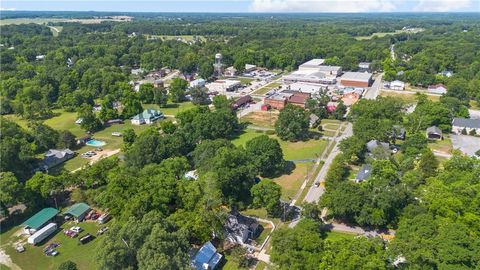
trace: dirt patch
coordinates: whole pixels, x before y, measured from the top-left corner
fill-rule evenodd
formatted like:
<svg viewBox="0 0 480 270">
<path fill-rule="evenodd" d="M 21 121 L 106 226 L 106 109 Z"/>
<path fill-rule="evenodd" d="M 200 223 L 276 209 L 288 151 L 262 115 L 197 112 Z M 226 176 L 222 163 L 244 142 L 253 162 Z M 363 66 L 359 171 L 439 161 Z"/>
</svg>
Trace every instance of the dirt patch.
<svg viewBox="0 0 480 270">
<path fill-rule="evenodd" d="M 242 117 L 241 120 L 243 122 L 249 122 L 253 125 L 257 126 L 264 127 L 272 128 L 277 120 L 278 118 L 279 112 L 273 111 L 263 112 L 265 111 L 262 111 L 258 112 L 252 112 Z"/>
<path fill-rule="evenodd" d="M 113 150 L 104 150 L 100 152 L 97 151 L 97 155 L 93 156 L 94 157 L 89 158 L 90 162 L 90 164 L 92 164 L 104 158 L 106 158 L 116 154 L 120 152 L 120 149 L 117 149 Z"/>
</svg>

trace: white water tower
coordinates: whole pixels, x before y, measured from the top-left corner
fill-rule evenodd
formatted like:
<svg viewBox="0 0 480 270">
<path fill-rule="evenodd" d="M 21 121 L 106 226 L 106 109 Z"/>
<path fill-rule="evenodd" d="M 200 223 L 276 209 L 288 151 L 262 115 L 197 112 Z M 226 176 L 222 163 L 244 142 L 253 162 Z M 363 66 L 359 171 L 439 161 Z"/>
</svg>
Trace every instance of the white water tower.
<svg viewBox="0 0 480 270">
<path fill-rule="evenodd" d="M 223 58 L 221 54 L 219 53 L 218 52 L 215 56 L 215 63 L 213 64 L 214 68 L 214 74 L 215 76 L 219 76 L 223 75 L 224 69 L 224 65 L 222 63 L 222 58 Z"/>
</svg>

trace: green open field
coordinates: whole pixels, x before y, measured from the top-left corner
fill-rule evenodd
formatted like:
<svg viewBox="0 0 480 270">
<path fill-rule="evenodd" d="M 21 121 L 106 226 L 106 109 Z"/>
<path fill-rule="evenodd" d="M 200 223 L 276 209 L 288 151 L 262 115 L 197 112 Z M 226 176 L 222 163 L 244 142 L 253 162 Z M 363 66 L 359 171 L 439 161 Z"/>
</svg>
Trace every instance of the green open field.
<svg viewBox="0 0 480 270">
<path fill-rule="evenodd" d="M 282 84 L 278 82 L 272 82 L 256 90 L 253 94 L 259 95 L 263 95 L 270 91 L 271 90 L 280 86 Z"/>
<path fill-rule="evenodd" d="M 378 32 L 374 33 L 369 36 L 358 36 L 354 38 L 357 40 L 368 40 L 377 37 L 379 38 L 384 37 L 388 35 L 393 35 L 408 32 L 404 30 L 397 30 L 393 32 Z M 424 30 L 422 29 L 417 29 L 416 33 L 421 32 Z"/>
<path fill-rule="evenodd" d="M 317 140 L 311 139 L 307 141 L 292 142 L 284 141 L 280 140 L 276 135 L 269 135 L 270 137 L 278 140 L 282 149 L 286 160 L 301 160 L 306 159 L 317 158 L 324 150 L 327 144 L 327 140 Z M 244 146 L 247 141 L 264 134 L 263 132 L 259 132 L 252 130 L 247 129 L 231 142 L 237 146 Z"/>
<path fill-rule="evenodd" d="M 155 109 L 160 111 L 165 115 L 174 116 L 180 112 L 191 109 L 192 108 L 196 106 L 191 102 L 183 102 L 181 103 L 169 103 L 165 106 L 167 107 L 160 108 L 158 105 L 154 104 L 146 104 L 142 105 L 144 109 Z"/>
<path fill-rule="evenodd" d="M 62 225 L 59 231 L 39 246 L 28 245 L 24 239 L 26 251 L 22 253 L 16 252 L 14 243 L 24 238 L 12 235 L 14 231 L 21 230 L 20 226 L 15 227 L 11 230 L 1 235 L 2 239 L 2 244 L 1 246 L 10 257 L 12 261 L 24 270 L 29 270 L 46 269 L 53 270 L 58 268 L 59 264 L 67 260 L 71 260 L 77 264 L 78 269 L 82 269 L 86 270 L 95 269 L 94 250 L 98 243 L 99 239 L 95 239 L 84 245 L 80 245 L 78 241 L 78 237 L 72 239 L 63 234 L 63 230 L 76 225 L 72 222 Z M 79 235 L 82 236 L 89 233 L 95 236 L 97 231 L 100 227 L 95 222 L 83 222 L 78 225 L 85 230 Z M 43 249 L 52 242 L 56 242 L 61 245 L 56 249 L 60 254 L 52 258 L 43 254 Z M 98 238 L 104 237 L 100 235 Z"/>
<path fill-rule="evenodd" d="M 383 90 L 380 92 L 380 96 L 385 97 L 391 97 L 399 99 L 403 101 L 407 104 L 411 104 L 416 102 L 416 96 L 414 92 L 407 92 L 399 93 L 392 91 L 387 90 Z M 439 101 L 440 97 L 439 95 L 427 95 L 427 98 L 432 101 L 437 102 Z"/>
<path fill-rule="evenodd" d="M 450 153 L 453 148 L 452 144 L 451 139 L 446 136 L 443 140 L 429 141 L 428 145 L 431 150 L 433 150 L 445 153 Z"/>
</svg>

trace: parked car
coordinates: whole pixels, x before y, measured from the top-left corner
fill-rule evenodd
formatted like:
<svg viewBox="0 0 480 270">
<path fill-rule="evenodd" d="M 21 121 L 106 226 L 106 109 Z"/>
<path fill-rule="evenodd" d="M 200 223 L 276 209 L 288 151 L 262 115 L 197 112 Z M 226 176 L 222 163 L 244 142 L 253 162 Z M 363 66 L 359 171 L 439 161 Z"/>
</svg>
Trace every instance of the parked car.
<svg viewBox="0 0 480 270">
<path fill-rule="evenodd" d="M 102 214 L 97 220 L 99 224 L 103 224 L 107 222 L 111 219 L 111 216 L 107 213 Z"/>
<path fill-rule="evenodd" d="M 69 230 L 64 230 L 64 234 L 69 237 L 72 238 L 76 237 L 78 234 L 79 233 Z"/>
<path fill-rule="evenodd" d="M 315 187 L 319 187 L 320 186 L 320 182 L 318 181 L 314 183 L 314 185 Z"/>
<path fill-rule="evenodd" d="M 84 230 L 82 228 L 78 226 L 75 226 L 69 229 L 72 231 L 78 233 L 82 232 Z"/>
<path fill-rule="evenodd" d="M 97 232 L 97 236 L 100 235 L 104 234 L 107 230 L 108 232 L 108 227 L 104 227 L 100 228 Z"/>
<path fill-rule="evenodd" d="M 95 238 L 92 235 L 87 233 L 87 234 L 83 236 L 80 238 L 79 239 L 79 243 L 81 244 L 85 244 L 93 240 Z"/>
</svg>

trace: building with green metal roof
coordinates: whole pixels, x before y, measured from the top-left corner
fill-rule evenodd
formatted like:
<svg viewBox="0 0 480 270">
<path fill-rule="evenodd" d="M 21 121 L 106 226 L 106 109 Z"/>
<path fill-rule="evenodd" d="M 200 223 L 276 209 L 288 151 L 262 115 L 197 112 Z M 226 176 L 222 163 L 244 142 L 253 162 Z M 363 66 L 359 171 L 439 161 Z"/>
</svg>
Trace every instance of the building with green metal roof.
<svg viewBox="0 0 480 270">
<path fill-rule="evenodd" d="M 69 208 L 64 212 L 64 214 L 73 216 L 76 220 L 81 221 L 90 210 L 91 208 L 86 204 L 82 202 L 83 203 L 76 203 Z"/>
<path fill-rule="evenodd" d="M 44 208 L 28 219 L 24 222 L 21 224 L 25 226 L 25 230 L 29 232 L 30 234 L 30 229 L 37 230 L 41 228 L 47 224 L 50 221 L 56 217 L 59 212 L 57 209 L 53 208 Z"/>
</svg>

